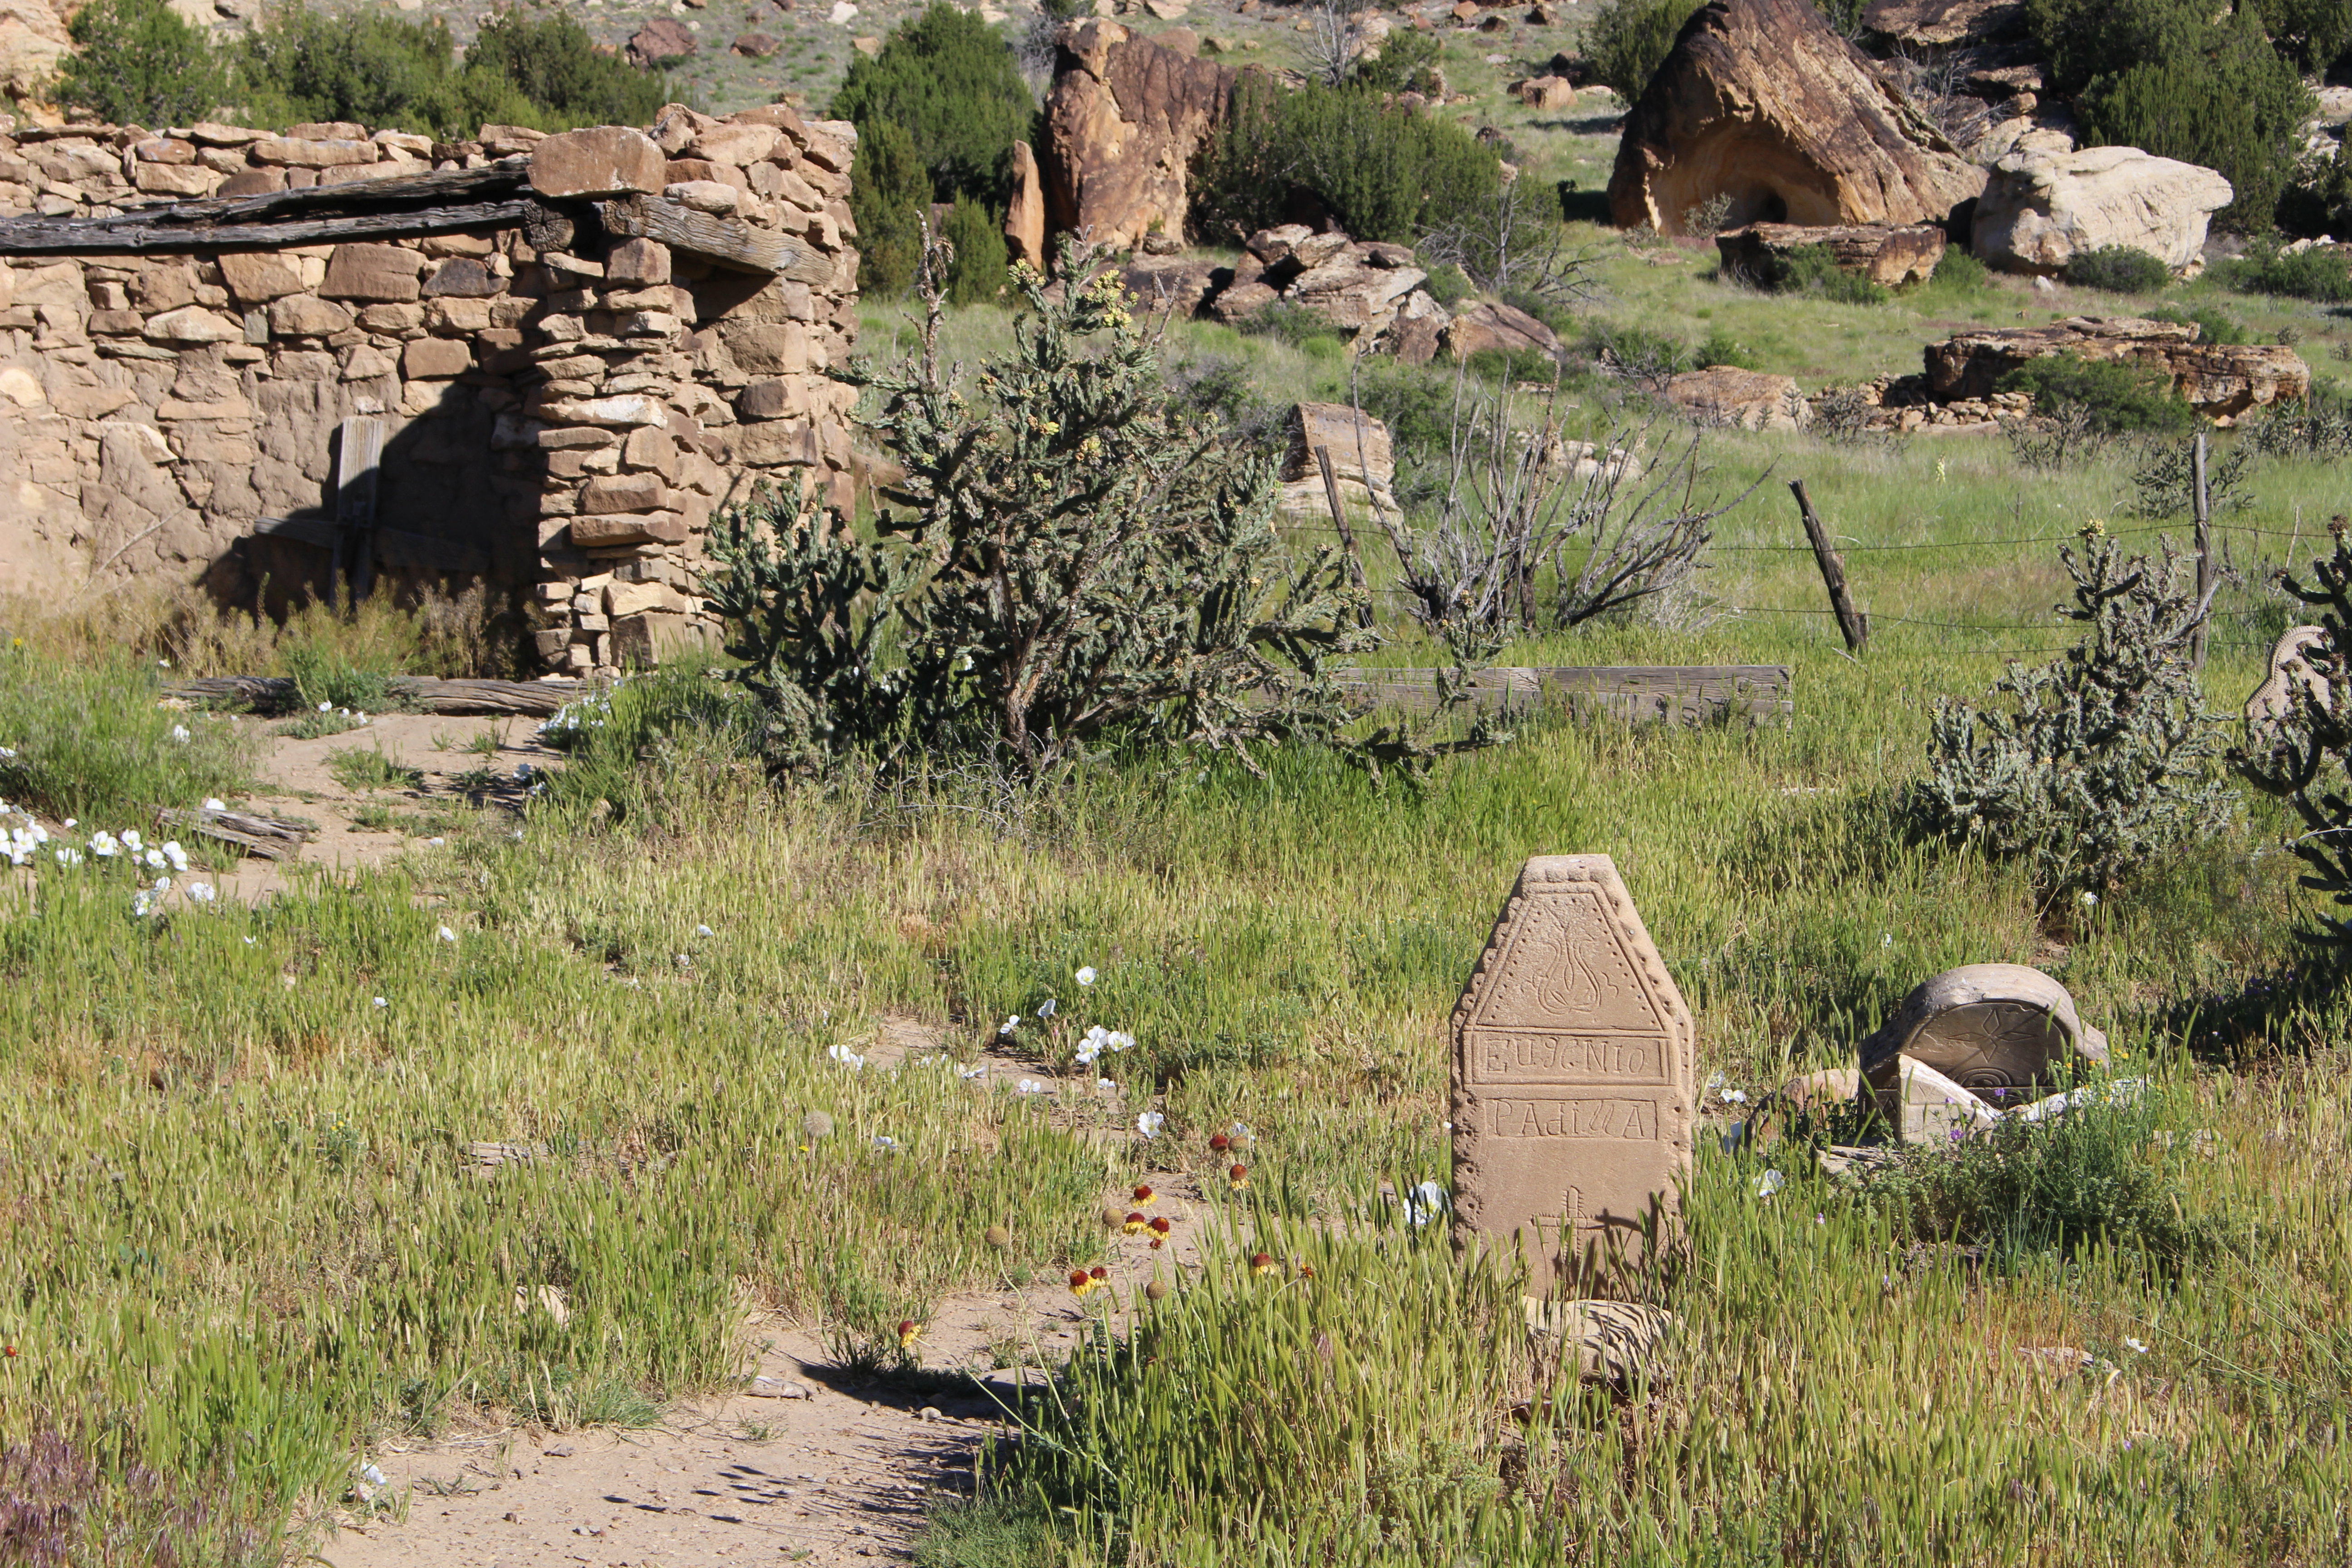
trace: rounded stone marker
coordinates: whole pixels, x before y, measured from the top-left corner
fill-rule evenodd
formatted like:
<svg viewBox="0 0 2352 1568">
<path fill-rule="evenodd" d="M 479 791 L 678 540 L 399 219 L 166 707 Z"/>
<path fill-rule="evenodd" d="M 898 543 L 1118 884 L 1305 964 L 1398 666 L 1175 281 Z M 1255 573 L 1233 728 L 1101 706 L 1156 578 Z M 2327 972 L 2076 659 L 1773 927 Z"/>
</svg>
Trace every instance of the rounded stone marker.
<svg viewBox="0 0 2352 1568">
<path fill-rule="evenodd" d="M 2073 1063 L 2104 1068 L 2109 1057 L 2104 1034 L 2082 1023 L 2067 989 L 2044 973 L 2021 964 L 1987 963 L 1964 966 L 1937 974 L 1909 994 L 1891 1018 L 1859 1047 L 1862 1071 L 1882 1100 L 1895 1090 L 1903 1057 L 1922 1062 L 1997 1108 L 2007 1109 L 2058 1084 Z"/>
</svg>

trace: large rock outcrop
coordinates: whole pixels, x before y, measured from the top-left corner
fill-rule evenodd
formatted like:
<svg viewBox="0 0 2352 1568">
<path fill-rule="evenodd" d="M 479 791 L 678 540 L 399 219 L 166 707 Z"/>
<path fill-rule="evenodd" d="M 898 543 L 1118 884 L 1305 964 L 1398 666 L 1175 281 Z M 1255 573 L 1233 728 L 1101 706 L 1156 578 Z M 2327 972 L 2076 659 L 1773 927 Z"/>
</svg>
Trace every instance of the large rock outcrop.
<svg viewBox="0 0 2352 1568">
<path fill-rule="evenodd" d="M 0 0 L 0 93 L 12 100 L 34 98 L 72 48 L 66 24 L 48 0 Z"/>
<path fill-rule="evenodd" d="M 1864 11 L 1862 21 L 1866 30 L 1896 44 L 1934 47 L 1984 43 L 2023 38 L 2029 27 L 2026 0 L 1874 0 Z"/>
<path fill-rule="evenodd" d="M 1189 168 L 1201 141 L 1223 115 L 1237 74 L 1234 70 L 1135 37 L 1116 23 L 1092 17 L 1066 26 L 1060 37 L 1060 68 L 1046 107 L 1048 138 L 1045 174 L 1051 227 L 1083 231 L 1094 244 L 1115 249 L 1131 248 L 1155 229 L 1171 236 L 1182 235 L 1189 209 Z"/>
<path fill-rule="evenodd" d="M 1787 222 L 1816 226 L 1939 223 L 1983 189 L 1984 173 L 1961 156 L 1859 52 L 1832 31 L 1810 0 L 1713 0 L 1692 18 L 1628 117 L 1608 192 L 1614 217 L 1623 226 L 1649 225 L 1668 235 L 1685 232 L 1685 212 L 1721 195 L 1731 198 L 1727 223 Z"/>
<path fill-rule="evenodd" d="M 2032 360 L 2068 352 L 2095 361 L 2128 360 L 2163 371 L 2190 405 L 2210 417 L 2232 417 L 2252 407 L 2305 397 L 2310 389 L 2310 368 L 2293 350 L 2281 345 L 2198 343 L 2195 325 L 2127 318 L 2074 318 L 2041 327 L 1964 332 L 1924 350 L 1928 397 L 1938 404 L 1991 396 L 2003 375 Z"/>
<path fill-rule="evenodd" d="M 2216 171 L 2149 154 L 2137 148 L 2108 146 L 2071 151 L 2020 150 L 1996 162 L 1975 215 L 1970 247 L 1979 258 L 2003 270 L 2046 275 L 2061 272 L 2074 257 L 2107 247 L 2125 246 L 2155 255 L 2179 272 L 2200 262 L 2210 216 L 2233 198 L 2230 182 Z"/>
<path fill-rule="evenodd" d="M 1905 227 L 1874 225 L 1822 227 L 1759 223 L 1716 237 L 1725 274 L 1762 279 L 1799 249 L 1818 247 L 1829 251 L 1841 268 L 1890 288 L 1929 279 L 1948 247 L 1948 236 L 1939 225 L 1916 225 Z"/>
</svg>

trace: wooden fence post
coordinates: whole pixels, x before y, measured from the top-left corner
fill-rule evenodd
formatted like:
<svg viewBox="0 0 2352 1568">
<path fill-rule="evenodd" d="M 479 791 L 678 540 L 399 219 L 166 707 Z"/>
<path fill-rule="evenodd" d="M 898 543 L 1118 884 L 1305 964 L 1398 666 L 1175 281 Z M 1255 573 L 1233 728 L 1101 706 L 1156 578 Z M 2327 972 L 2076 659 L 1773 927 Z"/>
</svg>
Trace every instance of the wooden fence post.
<svg viewBox="0 0 2352 1568">
<path fill-rule="evenodd" d="M 2210 618 L 2210 602 L 2216 574 L 2210 530 L 2210 508 L 2208 479 L 2208 453 L 2206 434 L 2201 430 L 2196 435 L 2192 450 L 2192 490 L 2195 545 L 2198 553 L 2197 587 L 2200 602 L 2207 611 L 2194 630 L 2191 655 L 2192 668 L 2201 669 L 2205 662 Z"/>
<path fill-rule="evenodd" d="M 1802 479 L 1795 479 L 1789 485 L 1800 507 L 1801 516 L 1829 594 L 1831 603 L 1848 648 L 1857 656 L 1865 649 L 1868 633 L 1867 617 L 1856 611 L 1849 596 L 1841 558 L 1832 548 L 1828 535 L 1812 509 Z"/>
<path fill-rule="evenodd" d="M 1360 624 L 1370 627 L 1373 618 L 1367 579 L 1358 545 L 1345 514 L 1335 465 L 1328 446 L 1317 446 L 1314 452 L 1323 480 L 1328 508 L 1347 556 L 1351 584 L 1368 595 L 1360 612 Z M 1365 481 L 1369 489 L 1371 479 L 1366 474 Z"/>
</svg>

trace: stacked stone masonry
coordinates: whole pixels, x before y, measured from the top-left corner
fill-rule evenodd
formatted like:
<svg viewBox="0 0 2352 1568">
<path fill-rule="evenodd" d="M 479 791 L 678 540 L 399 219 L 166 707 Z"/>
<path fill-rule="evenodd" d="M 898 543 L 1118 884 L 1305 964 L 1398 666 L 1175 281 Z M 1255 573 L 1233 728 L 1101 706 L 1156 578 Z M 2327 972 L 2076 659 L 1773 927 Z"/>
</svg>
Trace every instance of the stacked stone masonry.
<svg viewBox="0 0 2352 1568">
<path fill-rule="evenodd" d="M 647 132 L 611 126 L 554 136 L 497 125 L 459 144 L 347 124 L 296 125 L 280 135 L 227 126 L 29 128 L 0 134 L 0 217 L 97 218 L 155 205 L 479 167 L 526 170 L 538 223 L 412 238 L 169 255 L 0 255 L 0 593 L 60 596 L 135 582 L 198 583 L 230 604 L 319 590 L 329 568 L 324 550 L 256 526 L 265 520 L 337 517 L 335 433 L 347 418 L 375 416 L 383 435 L 374 524 L 433 542 L 424 566 L 457 559 L 525 611 L 544 668 L 576 675 L 656 662 L 713 637 L 697 590 L 710 511 L 799 472 L 818 497 L 849 504 L 851 388 L 830 378 L 855 344 L 856 252 L 847 198 L 854 130 L 772 105 L 719 120 L 671 105 Z M 795 242 L 789 278 L 607 228 L 596 203 L 634 196 Z"/>
</svg>

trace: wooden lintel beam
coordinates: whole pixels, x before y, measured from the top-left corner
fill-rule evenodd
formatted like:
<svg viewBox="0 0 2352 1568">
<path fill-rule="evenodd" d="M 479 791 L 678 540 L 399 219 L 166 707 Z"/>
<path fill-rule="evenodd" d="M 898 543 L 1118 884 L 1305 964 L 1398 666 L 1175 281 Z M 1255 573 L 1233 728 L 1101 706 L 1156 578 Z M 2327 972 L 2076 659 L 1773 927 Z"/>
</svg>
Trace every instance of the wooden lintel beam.
<svg viewBox="0 0 2352 1568">
<path fill-rule="evenodd" d="M 599 203 L 600 215 L 606 232 L 617 236 L 655 239 L 671 247 L 737 270 L 782 276 L 794 281 L 818 285 L 829 281 L 835 269 L 831 259 L 805 241 L 730 219 L 702 213 L 663 196 L 637 195 Z"/>
<path fill-rule="evenodd" d="M 407 237 L 519 226 L 532 205 L 526 199 L 367 213 L 290 222 L 209 226 L 191 226 L 130 214 L 100 219 L 0 221 L 0 255 L 62 254 L 67 255 L 159 254 L 276 249 L 293 246 Z"/>
</svg>

